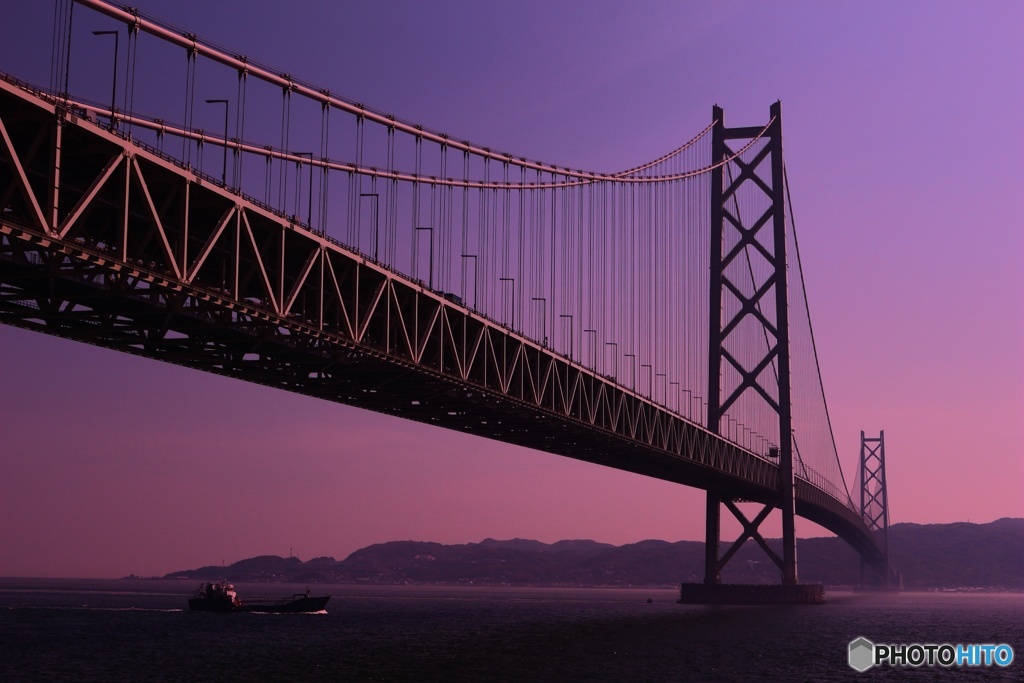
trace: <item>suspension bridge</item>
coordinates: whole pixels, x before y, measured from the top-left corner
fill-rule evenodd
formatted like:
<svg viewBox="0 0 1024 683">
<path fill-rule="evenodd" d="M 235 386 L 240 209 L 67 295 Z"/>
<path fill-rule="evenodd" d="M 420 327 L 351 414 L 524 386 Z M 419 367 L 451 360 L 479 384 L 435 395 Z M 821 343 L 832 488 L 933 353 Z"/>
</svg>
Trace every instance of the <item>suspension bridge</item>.
<svg viewBox="0 0 1024 683">
<path fill-rule="evenodd" d="M 727 128 L 724 111 L 715 106 L 708 126 L 663 156 L 633 168 L 601 173 L 526 159 L 400 119 L 202 41 L 197 36 L 100 0 L 57 1 L 50 84 L 43 86 L 2 74 L 0 89 L 0 322 L 707 490 L 705 584 L 719 585 L 722 569 L 743 542 L 753 538 L 779 567 L 782 586 L 798 585 L 794 518 L 801 515 L 846 539 L 884 584 L 894 579 L 887 555 L 888 510 L 882 441 L 862 437 L 861 465 L 850 489 L 840 468 L 817 361 L 782 150 L 782 109 L 775 102 L 762 125 Z M 84 12 L 96 12 L 110 27 L 92 34 L 114 38 L 110 100 L 75 96 L 76 18 Z M 181 98 L 136 98 L 136 82 L 178 74 Z M 783 556 L 770 549 L 757 528 L 774 508 L 782 511 Z M 720 544 L 721 508 L 736 514 L 745 531 L 723 554 Z M 197 107 L 223 107 L 223 128 L 207 131 L 192 124 Z M 208 83 L 231 84 L 230 97 L 202 98 Z M 736 505 L 743 500 L 765 506 L 752 520 Z M 267 128 L 270 111 L 281 129 Z"/>
</svg>

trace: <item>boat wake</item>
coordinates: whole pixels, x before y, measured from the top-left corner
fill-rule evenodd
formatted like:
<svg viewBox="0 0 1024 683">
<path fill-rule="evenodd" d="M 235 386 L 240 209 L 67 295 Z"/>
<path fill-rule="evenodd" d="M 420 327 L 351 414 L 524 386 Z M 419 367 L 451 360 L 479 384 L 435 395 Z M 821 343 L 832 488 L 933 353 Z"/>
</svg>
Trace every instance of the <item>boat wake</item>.
<svg viewBox="0 0 1024 683">
<path fill-rule="evenodd" d="M 110 612 L 154 612 L 173 613 L 186 611 L 182 608 L 155 608 L 133 607 L 113 607 L 91 606 L 87 604 L 79 605 L 40 606 L 20 605 L 8 605 L 7 609 L 14 610 L 16 609 L 54 611 L 87 611 Z"/>
<path fill-rule="evenodd" d="M 304 612 L 292 612 L 270 611 L 250 610 L 249 614 L 272 615 L 280 615 L 285 614 L 293 616 L 298 615 L 328 615 L 326 608 L 318 611 Z"/>
</svg>

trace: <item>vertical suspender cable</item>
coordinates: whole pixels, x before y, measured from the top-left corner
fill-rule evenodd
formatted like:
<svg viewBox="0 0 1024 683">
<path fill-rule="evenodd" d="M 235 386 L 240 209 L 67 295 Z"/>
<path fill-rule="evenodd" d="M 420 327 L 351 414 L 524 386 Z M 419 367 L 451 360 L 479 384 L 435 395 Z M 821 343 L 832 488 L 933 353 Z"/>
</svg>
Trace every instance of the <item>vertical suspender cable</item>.
<svg viewBox="0 0 1024 683">
<path fill-rule="evenodd" d="M 318 229 L 321 234 L 326 234 L 327 226 L 328 201 L 329 169 L 325 164 L 320 170 L 320 193 L 318 207 Z M 325 101 L 321 108 L 322 125 L 321 132 L 321 159 L 327 159 L 330 155 L 329 151 L 330 113 L 331 108 Z"/>
<path fill-rule="evenodd" d="M 69 83 L 71 52 L 71 46 L 73 26 L 73 12 L 75 5 L 74 0 L 69 0 L 69 5 L 67 17 L 67 37 L 64 50 L 64 81 L 63 94 L 66 101 L 69 94 Z"/>
<path fill-rule="evenodd" d="M 186 74 L 184 112 L 184 126 L 187 131 L 191 131 L 192 127 L 191 114 L 191 106 L 194 87 L 195 63 L 195 59 L 196 55 L 194 47 L 189 47 L 186 52 L 187 63 L 186 64 Z M 184 135 L 182 154 L 186 167 L 190 167 L 191 157 L 191 139 Z"/>
<path fill-rule="evenodd" d="M 386 232 L 389 251 L 386 251 L 388 264 L 394 268 L 398 265 L 397 246 L 399 187 L 397 179 L 392 178 L 389 184 L 389 193 L 386 224 Z M 394 125 L 388 125 L 389 146 L 388 153 L 388 170 L 395 170 L 395 158 L 397 142 L 396 131 Z"/>
<path fill-rule="evenodd" d="M 126 82 L 124 92 L 124 102 L 122 110 L 127 113 L 132 113 L 134 110 L 134 88 L 137 58 L 138 28 L 138 24 L 131 24 L 127 26 L 128 52 L 126 74 Z M 130 139 L 133 129 L 133 125 L 130 119 L 126 127 L 126 132 Z"/>
<path fill-rule="evenodd" d="M 247 97 L 247 83 L 248 75 L 245 69 L 238 69 L 238 86 L 236 102 L 236 117 L 235 138 L 240 142 L 245 139 L 245 117 Z M 233 151 L 233 174 L 234 186 L 241 192 L 243 185 L 243 157 L 237 144 Z"/>
<path fill-rule="evenodd" d="M 63 24 L 63 13 L 62 9 L 65 4 L 66 0 L 56 0 L 54 3 L 54 11 L 52 31 L 51 54 L 51 62 L 49 88 L 52 92 L 56 90 L 59 77 L 58 68 L 62 55 L 62 43 L 60 29 Z"/>
<path fill-rule="evenodd" d="M 284 153 L 289 151 L 290 109 L 290 99 L 291 89 L 287 86 L 282 88 L 281 144 L 280 148 Z M 287 177 L 287 163 L 282 156 L 278 165 L 279 171 L 278 186 L 279 190 L 278 197 L 278 204 L 277 208 L 282 211 L 286 211 Z"/>
</svg>

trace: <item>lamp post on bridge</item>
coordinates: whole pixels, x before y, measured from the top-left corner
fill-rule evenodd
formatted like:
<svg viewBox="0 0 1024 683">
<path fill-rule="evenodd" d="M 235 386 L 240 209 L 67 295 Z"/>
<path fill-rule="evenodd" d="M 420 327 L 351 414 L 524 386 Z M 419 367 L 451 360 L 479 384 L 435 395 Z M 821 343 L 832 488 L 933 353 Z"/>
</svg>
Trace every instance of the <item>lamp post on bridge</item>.
<svg viewBox="0 0 1024 683">
<path fill-rule="evenodd" d="M 618 342 L 606 342 L 605 345 L 614 347 L 613 355 L 614 361 L 613 376 L 616 382 L 619 382 L 618 373 L 618 356 L 617 352 Z"/>
<path fill-rule="evenodd" d="M 631 365 L 631 389 L 635 392 L 637 391 L 636 372 L 636 354 L 623 354 L 624 357 L 629 358 L 633 358 L 633 362 Z"/>
<path fill-rule="evenodd" d="M 532 302 L 539 302 L 542 304 L 541 309 L 542 332 L 541 337 L 542 346 L 547 347 L 546 317 L 546 297 L 532 297 Z"/>
<path fill-rule="evenodd" d="M 664 373 L 656 373 L 654 378 L 661 377 L 667 381 L 663 385 L 663 396 L 662 405 L 667 408 L 667 387 L 668 389 L 667 380 L 667 375 Z"/>
<path fill-rule="evenodd" d="M 418 233 L 421 231 L 429 231 L 429 257 L 428 280 L 428 284 L 431 289 L 433 289 L 433 256 L 434 250 L 433 231 L 433 227 L 415 227 L 415 231 Z"/>
<path fill-rule="evenodd" d="M 226 165 L 227 157 L 228 135 L 229 100 L 225 99 L 205 99 L 206 104 L 224 104 L 224 135 L 222 174 L 222 185 L 226 187 Z M 310 157 L 312 160 L 312 155 L 310 152 Z"/>
<path fill-rule="evenodd" d="M 360 198 L 367 198 L 372 197 L 374 201 L 374 256 L 373 254 L 374 261 L 379 263 L 379 193 L 360 193 Z"/>
<path fill-rule="evenodd" d="M 92 32 L 94 36 L 99 36 L 112 35 L 115 39 L 113 68 L 112 89 L 109 129 L 112 131 L 116 129 L 115 109 L 116 103 L 116 91 L 118 62 L 119 40 L 119 30 L 97 30 Z"/>
<path fill-rule="evenodd" d="M 596 373 L 597 371 L 597 331 L 593 329 L 584 329 L 584 334 L 590 333 L 593 334 L 593 368 Z"/>
<path fill-rule="evenodd" d="M 572 322 L 573 318 L 573 314 L 559 314 L 559 318 L 565 319 L 565 318 L 569 319 L 569 351 L 567 355 L 571 360 L 573 357 L 573 351 L 574 347 L 573 340 L 573 324 Z"/>
<path fill-rule="evenodd" d="M 473 310 L 477 309 L 477 271 L 478 259 L 477 255 L 466 254 L 462 254 L 461 257 L 464 263 L 466 259 L 473 259 L 473 271 L 474 275 L 473 280 Z M 463 269 L 463 280 L 465 280 L 465 269 Z M 463 281 L 463 291 L 465 292 L 465 282 Z"/>
<path fill-rule="evenodd" d="M 511 319 L 510 326 L 514 331 L 515 327 L 515 279 L 510 277 L 500 277 L 498 281 L 511 283 Z"/>
<path fill-rule="evenodd" d="M 312 230 L 312 200 L 313 152 L 295 152 L 294 156 L 305 156 L 309 157 L 309 189 L 308 212 L 308 225 Z M 298 213 L 298 208 L 299 196 L 301 193 L 301 162 L 297 160 L 297 182 L 299 185 L 296 196 L 296 213 Z M 226 160 L 226 146 L 225 148 L 225 162 Z"/>
<path fill-rule="evenodd" d="M 649 381 L 648 392 L 648 396 L 652 401 L 654 400 L 653 381 L 653 372 L 652 365 L 648 364 L 641 364 L 640 367 L 648 369 L 648 377 Z"/>
</svg>

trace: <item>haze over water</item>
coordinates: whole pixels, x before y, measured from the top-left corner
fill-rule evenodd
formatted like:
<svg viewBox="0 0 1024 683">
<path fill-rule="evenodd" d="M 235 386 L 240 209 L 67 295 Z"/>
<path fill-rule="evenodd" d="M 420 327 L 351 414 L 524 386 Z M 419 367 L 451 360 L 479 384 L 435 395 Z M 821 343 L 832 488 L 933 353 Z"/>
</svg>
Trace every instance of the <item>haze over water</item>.
<svg viewBox="0 0 1024 683">
<path fill-rule="evenodd" d="M 188 680 L 595 681 L 866 680 L 868 676 L 917 680 L 1022 680 L 1024 594 L 909 593 L 896 595 L 829 594 L 826 605 L 789 607 L 705 607 L 676 605 L 674 589 L 582 589 L 316 585 L 312 592 L 332 595 L 326 614 L 298 615 L 192 613 L 184 608 L 195 582 L 156 580 L 1 580 L 0 590 L 0 679 L 7 681 L 64 680 Z M 848 643 L 861 635 L 876 643 L 1009 643 L 1018 654 L 1012 667 L 875 669 L 860 675 L 846 665 Z M 241 594 L 303 592 L 306 585 L 238 584 Z"/>
</svg>

